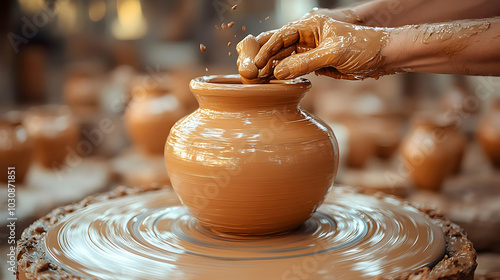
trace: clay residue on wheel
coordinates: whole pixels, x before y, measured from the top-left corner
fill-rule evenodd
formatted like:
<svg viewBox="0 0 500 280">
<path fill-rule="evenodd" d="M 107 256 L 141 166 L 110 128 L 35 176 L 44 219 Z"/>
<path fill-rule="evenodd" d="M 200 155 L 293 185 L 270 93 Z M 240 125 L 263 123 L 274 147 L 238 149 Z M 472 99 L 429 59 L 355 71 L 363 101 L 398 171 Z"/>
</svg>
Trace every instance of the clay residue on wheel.
<svg viewBox="0 0 500 280">
<path fill-rule="evenodd" d="M 60 268 L 57 264 L 52 262 L 44 253 L 43 239 L 47 231 L 70 213 L 93 204 L 124 196 L 142 193 L 147 191 L 141 188 L 130 189 L 121 187 L 107 194 L 92 196 L 85 199 L 78 203 L 56 209 L 46 216 L 38 220 L 25 230 L 18 244 L 17 252 L 19 279 L 83 279 L 82 277 L 73 274 Z M 466 235 L 462 229 L 445 218 L 434 210 L 420 209 L 420 211 L 429 217 L 435 223 L 440 226 L 445 235 L 446 247 L 446 254 L 443 259 L 432 268 L 423 268 L 408 272 L 395 277 L 385 277 L 381 275 L 376 279 L 396 279 L 400 280 L 411 279 L 426 279 L 433 280 L 442 279 L 446 280 L 473 279 L 473 275 L 476 265 L 476 253 Z M 399 200 L 403 208 L 405 205 L 416 206 L 386 195 L 377 194 L 378 199 Z M 353 192 L 352 188 L 343 188 L 342 192 Z M 154 186 L 151 190 L 158 190 Z"/>
</svg>

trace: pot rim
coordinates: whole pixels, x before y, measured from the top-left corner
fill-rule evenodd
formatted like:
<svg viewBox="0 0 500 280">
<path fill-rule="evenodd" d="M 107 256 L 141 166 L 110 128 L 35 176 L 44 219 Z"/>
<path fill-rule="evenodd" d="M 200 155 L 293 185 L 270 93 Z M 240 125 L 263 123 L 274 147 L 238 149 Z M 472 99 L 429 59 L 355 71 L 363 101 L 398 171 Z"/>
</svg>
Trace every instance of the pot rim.
<svg viewBox="0 0 500 280">
<path fill-rule="evenodd" d="M 229 75 L 215 75 L 203 76 L 192 79 L 189 86 L 191 90 L 194 94 L 217 96 L 230 94 L 234 96 L 264 95 L 268 95 L 277 91 L 283 91 L 294 95 L 306 92 L 311 87 L 311 83 L 308 79 L 302 78 L 297 78 L 289 80 L 271 80 L 270 83 L 264 84 L 242 84 L 239 74 L 231 74 Z"/>
</svg>

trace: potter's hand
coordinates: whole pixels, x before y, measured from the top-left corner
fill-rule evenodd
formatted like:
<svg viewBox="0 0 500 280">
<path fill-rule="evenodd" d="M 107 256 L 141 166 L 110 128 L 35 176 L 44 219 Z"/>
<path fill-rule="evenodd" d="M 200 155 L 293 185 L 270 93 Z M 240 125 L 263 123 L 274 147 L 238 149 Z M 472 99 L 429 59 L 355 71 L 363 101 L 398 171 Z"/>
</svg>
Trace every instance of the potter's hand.
<svg viewBox="0 0 500 280">
<path fill-rule="evenodd" d="M 302 20 L 316 15 L 322 15 L 327 16 L 335 20 L 343 22 L 355 24 L 362 25 L 364 18 L 359 14 L 352 8 L 332 9 L 319 8 L 315 8 L 303 16 Z"/>
<path fill-rule="evenodd" d="M 291 79 L 314 71 L 318 74 L 344 79 L 361 79 L 369 77 L 376 77 L 386 73 L 382 64 L 383 60 L 380 51 L 386 42 L 388 34 L 387 29 L 367 27 L 337 21 L 328 16 L 320 15 L 313 16 L 290 23 L 275 31 L 260 49 L 254 60 L 256 67 L 260 69 L 258 76 L 263 76 L 272 74 L 261 69 L 272 68 L 277 60 L 283 59 L 275 66 L 274 76 L 279 79 Z M 290 48 L 297 52 L 285 58 L 281 57 L 284 52 L 290 52 Z"/>
<path fill-rule="evenodd" d="M 335 20 L 348 23 L 357 24 L 362 24 L 363 18 L 359 15 L 358 15 L 356 11 L 350 8 L 340 9 L 331 9 L 319 8 L 315 8 L 304 15 L 301 19 L 306 19 L 316 15 L 320 15 L 327 16 Z M 264 45 L 277 30 L 272 30 L 270 31 L 263 32 L 256 37 L 256 38 L 260 46 Z"/>
</svg>

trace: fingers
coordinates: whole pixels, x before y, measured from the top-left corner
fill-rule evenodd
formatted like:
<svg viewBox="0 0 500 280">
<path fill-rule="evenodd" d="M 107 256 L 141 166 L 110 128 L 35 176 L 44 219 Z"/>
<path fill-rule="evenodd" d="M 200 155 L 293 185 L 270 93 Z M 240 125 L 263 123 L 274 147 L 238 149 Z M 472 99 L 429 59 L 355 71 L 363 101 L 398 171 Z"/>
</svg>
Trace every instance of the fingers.
<svg viewBox="0 0 500 280">
<path fill-rule="evenodd" d="M 278 62 L 287 57 L 291 55 L 295 50 L 296 45 L 293 45 L 286 48 L 280 50 L 278 53 L 271 57 L 265 67 L 259 70 L 259 74 L 258 77 L 263 77 L 272 76 L 273 74 L 274 68 L 278 63 Z"/>
<path fill-rule="evenodd" d="M 277 30 L 272 30 L 264 32 L 263 32 L 259 34 L 256 38 L 260 46 L 264 45 L 271 37 Z"/>
<path fill-rule="evenodd" d="M 287 25 L 275 32 L 268 40 L 260 49 L 255 59 L 255 64 L 258 68 L 262 68 L 266 65 L 270 58 L 278 52 L 281 48 L 285 47 L 285 48 L 295 43 L 299 38 L 299 34 L 297 30 L 290 25 Z"/>
<path fill-rule="evenodd" d="M 309 51 L 301 53 L 296 54 L 284 59 L 275 67 L 274 72 L 274 76 L 278 79 L 291 79 L 307 74 L 316 70 L 324 67 L 331 66 L 331 59 L 332 55 L 331 51 L 327 48 L 318 47 Z"/>
<path fill-rule="evenodd" d="M 242 77 L 244 77 L 248 79 L 252 79 L 258 77 L 258 69 L 254 63 L 254 59 L 257 54 L 259 50 L 260 46 L 258 42 L 254 36 L 249 35 L 239 42 L 236 48 L 238 55 L 237 66 L 238 64 L 238 71 Z"/>
<path fill-rule="evenodd" d="M 355 76 L 347 74 L 344 74 L 337 70 L 336 68 L 332 67 L 324 67 L 326 68 L 322 68 L 315 71 L 315 74 L 318 75 L 326 76 L 337 79 L 352 80 L 359 80 Z"/>
</svg>

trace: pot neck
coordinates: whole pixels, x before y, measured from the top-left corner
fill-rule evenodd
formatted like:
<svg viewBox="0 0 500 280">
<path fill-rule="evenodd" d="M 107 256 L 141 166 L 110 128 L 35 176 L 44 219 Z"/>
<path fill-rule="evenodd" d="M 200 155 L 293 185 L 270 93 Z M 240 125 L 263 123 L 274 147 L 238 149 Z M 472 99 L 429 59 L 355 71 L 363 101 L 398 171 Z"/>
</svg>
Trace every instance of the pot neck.
<svg viewBox="0 0 500 280">
<path fill-rule="evenodd" d="M 239 76 L 235 75 L 229 75 L 227 76 L 210 76 L 193 79 L 190 84 L 191 89 L 199 103 L 200 109 L 208 109 L 218 111 L 232 112 L 247 111 L 270 111 L 288 109 L 293 110 L 297 110 L 300 101 L 303 97 L 310 87 L 310 81 L 303 79 L 299 79 L 284 81 L 273 81 L 268 84 L 259 84 L 245 85 L 240 82 Z"/>
</svg>

